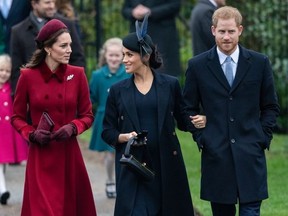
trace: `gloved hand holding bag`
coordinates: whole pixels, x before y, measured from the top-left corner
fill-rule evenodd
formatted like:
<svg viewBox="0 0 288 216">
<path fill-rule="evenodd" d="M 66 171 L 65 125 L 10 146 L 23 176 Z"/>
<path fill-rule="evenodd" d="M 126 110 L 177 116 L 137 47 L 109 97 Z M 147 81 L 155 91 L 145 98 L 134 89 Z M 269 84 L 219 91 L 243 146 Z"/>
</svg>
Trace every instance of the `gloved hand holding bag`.
<svg viewBox="0 0 288 216">
<path fill-rule="evenodd" d="M 30 132 L 29 139 L 31 143 L 35 143 L 41 146 L 43 146 L 49 143 L 51 139 L 51 132 L 46 130 L 40 129 L 38 129 L 36 130 L 31 133 Z"/>
</svg>

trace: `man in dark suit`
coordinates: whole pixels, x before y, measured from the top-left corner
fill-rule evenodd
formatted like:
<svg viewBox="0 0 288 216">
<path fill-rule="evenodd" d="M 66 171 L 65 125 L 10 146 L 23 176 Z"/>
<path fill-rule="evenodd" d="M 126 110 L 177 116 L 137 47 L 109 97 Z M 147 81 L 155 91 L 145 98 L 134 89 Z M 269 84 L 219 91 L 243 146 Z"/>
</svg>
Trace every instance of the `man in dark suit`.
<svg viewBox="0 0 288 216">
<path fill-rule="evenodd" d="M 197 55 L 212 48 L 215 44 L 215 40 L 213 35 L 212 34 L 211 29 L 212 23 L 211 19 L 214 12 L 217 8 L 225 5 L 226 4 L 226 0 L 199 0 L 193 9 L 191 13 L 191 15 L 189 25 L 192 37 L 192 44 L 193 56 Z"/>
<path fill-rule="evenodd" d="M 176 18 L 179 13 L 181 4 L 181 0 L 157 0 L 159 1 L 151 0 L 125 0 L 122 10 L 123 17 L 130 21 L 130 32 L 135 32 L 135 20 L 140 20 L 141 22 L 146 14 L 150 14 L 149 18 L 148 29 L 148 33 L 153 39 L 160 53 L 163 60 L 163 67 L 157 69 L 158 72 L 162 72 L 171 75 L 176 76 L 180 76 L 182 71 L 180 61 L 180 49 L 178 33 L 176 26 Z"/>
<path fill-rule="evenodd" d="M 265 153 L 265 149 L 269 149 L 272 138 L 272 131 L 276 124 L 276 119 L 279 114 L 279 107 L 275 90 L 271 65 L 267 56 L 245 48 L 238 44 L 243 28 L 241 14 L 236 8 L 225 6 L 214 11 L 212 31 L 217 45 L 208 51 L 196 56 L 190 60 L 186 74 L 186 79 L 183 91 L 187 114 L 192 116 L 198 113 L 201 106 L 207 118 L 206 128 L 201 129 L 191 126 L 190 130 L 193 134 L 193 137 L 202 153 L 201 170 L 201 198 L 211 202 L 212 211 L 214 216 L 231 216 L 236 214 L 235 204 L 239 202 L 239 216 L 260 216 L 261 201 L 268 198 L 267 181 L 267 171 Z M 223 71 L 232 75 L 229 79 L 230 85 Z M 232 62 L 225 62 L 227 56 L 232 57 Z"/>
<path fill-rule="evenodd" d="M 29 61 L 33 53 L 36 49 L 36 44 L 34 40 L 42 26 L 50 19 L 55 18 L 60 20 L 65 23 L 69 30 L 72 40 L 72 52 L 69 63 L 73 65 L 85 67 L 85 60 L 83 48 L 78 34 L 73 21 L 69 20 L 56 12 L 55 1 L 53 0 L 31 0 L 32 10 L 27 18 L 12 28 L 11 37 L 11 50 L 10 54 L 12 58 L 12 72 L 11 76 L 12 86 L 12 91 L 15 92 L 16 86 L 20 74 L 20 67 L 25 64 Z"/>
<path fill-rule="evenodd" d="M 10 47 L 9 49 L 10 42 L 10 38 L 11 30 L 12 26 L 13 26 L 25 19 L 28 16 L 31 9 L 31 6 L 27 0 L 4 0 L 1 2 L 0 19 L 1 20 L 4 30 L 3 28 L 4 40 L 5 48 L 4 49 L 5 53 L 9 53 Z M 3 5 L 5 1 L 7 5 L 6 12 L 2 11 L 4 10 Z"/>
</svg>

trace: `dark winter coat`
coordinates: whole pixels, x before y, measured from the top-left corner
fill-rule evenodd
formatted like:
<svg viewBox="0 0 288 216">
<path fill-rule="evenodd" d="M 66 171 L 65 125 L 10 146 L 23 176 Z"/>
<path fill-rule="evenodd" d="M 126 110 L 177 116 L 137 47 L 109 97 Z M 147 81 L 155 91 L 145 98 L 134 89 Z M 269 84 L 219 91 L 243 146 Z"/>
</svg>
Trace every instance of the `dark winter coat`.
<svg viewBox="0 0 288 216">
<path fill-rule="evenodd" d="M 214 12 L 217 8 L 208 0 L 199 0 L 193 9 L 191 13 L 191 15 L 189 25 L 191 33 L 192 38 L 192 42 L 193 54 L 194 56 L 199 54 L 212 48 L 215 44 L 215 39 L 213 35 L 211 30 L 212 22 L 212 16 Z"/>
<path fill-rule="evenodd" d="M 155 73 L 154 78 L 156 83 L 158 118 L 158 137 L 160 165 L 161 175 L 161 188 L 162 194 L 161 207 L 163 216 L 189 216 L 194 215 L 191 197 L 184 163 L 179 142 L 175 130 L 175 118 L 180 129 L 185 129 L 185 125 L 183 119 L 183 102 L 179 83 L 176 78 L 162 74 Z M 119 82 L 111 87 L 107 101 L 103 127 L 103 131 L 102 136 L 105 141 L 116 148 L 116 180 L 117 194 L 115 210 L 115 215 L 120 216 L 130 216 L 132 211 L 139 181 L 131 171 L 121 165 L 119 161 L 126 147 L 126 143 L 118 143 L 118 137 L 120 133 L 128 133 L 133 131 L 140 132 L 140 125 L 137 113 L 133 90 L 135 86 L 133 82 L 134 75 L 130 78 Z"/>
<path fill-rule="evenodd" d="M 203 147 L 202 151 L 201 172 L 201 198 L 212 202 L 232 204 L 237 203 L 237 196 L 242 203 L 262 200 L 268 198 L 267 183 L 267 171 L 265 153 L 265 149 L 269 147 L 272 136 L 272 129 L 276 123 L 276 118 L 279 113 L 279 107 L 274 87 L 272 71 L 269 60 L 266 56 L 244 48 L 240 46 L 239 58 L 235 78 L 232 87 L 230 87 L 221 67 L 215 45 L 213 48 L 191 59 L 186 74 L 186 81 L 184 89 L 184 98 L 187 105 L 187 109 L 191 115 L 199 112 L 199 104 L 201 104 L 204 112 L 207 117 L 207 122 L 206 127 L 202 130 L 191 129 L 199 147 Z"/>
<path fill-rule="evenodd" d="M 10 51 L 10 45 L 11 31 L 12 27 L 22 21 L 27 17 L 28 17 L 31 10 L 31 6 L 30 1 L 26 0 L 13 0 L 7 18 L 4 18 L 1 12 L 0 13 L 0 19 L 4 28 L 3 35 L 4 40 L 5 44 L 5 53 L 9 53 Z"/>
</svg>

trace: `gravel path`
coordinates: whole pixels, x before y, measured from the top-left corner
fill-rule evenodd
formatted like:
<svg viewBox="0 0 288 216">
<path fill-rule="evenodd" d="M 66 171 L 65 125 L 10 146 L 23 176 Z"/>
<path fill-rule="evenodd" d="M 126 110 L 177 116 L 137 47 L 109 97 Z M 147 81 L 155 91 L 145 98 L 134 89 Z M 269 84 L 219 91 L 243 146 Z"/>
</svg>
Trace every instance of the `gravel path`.
<svg viewBox="0 0 288 216">
<path fill-rule="evenodd" d="M 80 145 L 86 166 L 90 179 L 96 205 L 97 212 L 97 216 L 113 216 L 114 210 L 115 199 L 107 199 L 105 192 L 105 185 L 106 177 L 102 157 L 98 152 L 88 150 L 88 143 L 81 143 Z M 0 216 L 19 216 L 21 211 L 22 200 L 23 192 L 25 165 L 10 165 L 6 167 L 6 180 L 7 188 L 10 192 L 11 196 L 9 200 L 7 205 L 0 205 Z M 195 216 L 202 216 L 196 210 L 195 212 Z"/>
<path fill-rule="evenodd" d="M 107 199 L 105 192 L 105 185 L 106 177 L 102 159 L 102 157 L 99 153 L 92 151 L 88 150 L 88 143 L 81 143 L 80 145 L 90 179 L 96 205 L 97 211 L 97 216 L 112 216 L 114 207 L 115 199 Z M 23 190 L 24 181 L 25 165 L 10 165 L 6 167 L 6 185 L 11 195 L 8 201 L 8 205 L 0 205 L 0 216 L 19 216 L 20 214 L 22 202 Z"/>
</svg>

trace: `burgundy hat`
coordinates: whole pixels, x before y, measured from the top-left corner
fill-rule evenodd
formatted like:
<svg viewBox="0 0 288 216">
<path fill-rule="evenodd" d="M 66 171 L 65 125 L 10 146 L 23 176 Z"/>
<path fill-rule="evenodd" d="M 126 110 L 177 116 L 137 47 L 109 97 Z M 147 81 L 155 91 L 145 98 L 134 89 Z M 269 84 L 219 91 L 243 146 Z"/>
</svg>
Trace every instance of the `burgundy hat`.
<svg viewBox="0 0 288 216">
<path fill-rule="evenodd" d="M 57 19 L 53 19 L 49 21 L 42 27 L 35 40 L 36 40 L 37 43 L 42 43 L 48 39 L 55 33 L 59 30 L 62 29 L 67 29 L 67 27 L 64 23 Z"/>
</svg>

